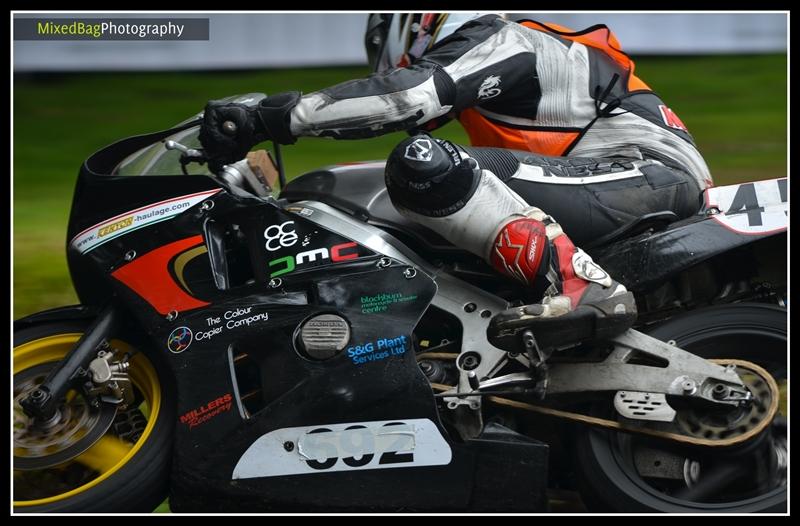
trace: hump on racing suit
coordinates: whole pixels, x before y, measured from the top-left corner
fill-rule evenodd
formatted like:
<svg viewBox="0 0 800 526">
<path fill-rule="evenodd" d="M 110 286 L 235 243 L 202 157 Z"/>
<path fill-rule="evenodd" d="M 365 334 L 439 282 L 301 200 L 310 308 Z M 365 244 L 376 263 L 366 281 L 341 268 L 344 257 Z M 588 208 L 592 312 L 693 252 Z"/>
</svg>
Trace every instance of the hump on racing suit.
<svg viewBox="0 0 800 526">
<path fill-rule="evenodd" d="M 488 146 L 530 151 L 551 156 L 605 157 L 612 156 L 658 160 L 666 165 L 692 174 L 701 189 L 711 185 L 710 173 L 687 128 L 680 119 L 635 73 L 635 63 L 622 49 L 614 33 L 606 25 L 596 25 L 581 31 L 572 31 L 561 26 L 528 20 L 517 21 L 518 33 L 524 36 L 535 50 L 534 67 L 539 75 L 527 80 L 538 97 L 534 104 L 515 104 L 515 97 L 499 98 L 504 78 L 500 75 L 489 75 L 478 88 L 478 105 L 461 111 L 458 118 L 466 130 L 473 146 Z M 506 77 L 505 84 L 510 87 L 516 82 Z"/>
</svg>

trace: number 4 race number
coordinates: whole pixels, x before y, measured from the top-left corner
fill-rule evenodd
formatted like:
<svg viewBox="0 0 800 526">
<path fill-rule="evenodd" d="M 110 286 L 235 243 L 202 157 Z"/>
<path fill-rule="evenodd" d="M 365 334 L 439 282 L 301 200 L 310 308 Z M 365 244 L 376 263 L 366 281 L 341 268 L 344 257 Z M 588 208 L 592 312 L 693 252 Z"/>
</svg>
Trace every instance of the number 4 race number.
<svg viewBox="0 0 800 526">
<path fill-rule="evenodd" d="M 752 182 L 735 185 L 711 188 L 706 191 L 706 208 L 716 208 L 720 213 L 711 217 L 727 228 L 741 234 L 769 234 L 787 229 L 788 201 L 788 182 L 786 178 Z"/>
<path fill-rule="evenodd" d="M 433 422 L 427 419 L 410 419 L 412 420 L 363 422 L 280 429 L 263 435 L 248 448 L 235 467 L 232 478 L 237 479 L 365 469 L 381 469 L 448 464 L 452 457 L 451 449 Z"/>
</svg>

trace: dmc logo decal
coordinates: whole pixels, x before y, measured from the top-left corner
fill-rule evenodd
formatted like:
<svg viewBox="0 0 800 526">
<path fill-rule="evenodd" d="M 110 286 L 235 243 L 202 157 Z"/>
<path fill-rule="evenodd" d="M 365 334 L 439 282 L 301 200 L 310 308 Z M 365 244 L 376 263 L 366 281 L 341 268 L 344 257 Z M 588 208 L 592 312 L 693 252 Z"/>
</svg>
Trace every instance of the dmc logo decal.
<svg viewBox="0 0 800 526">
<path fill-rule="evenodd" d="M 498 87 L 501 81 L 500 76 L 489 76 L 484 80 L 479 88 L 478 93 L 478 99 L 484 100 L 489 99 L 495 97 L 501 93 L 501 89 Z"/>
<path fill-rule="evenodd" d="M 266 228 L 264 232 L 264 236 L 267 240 L 266 245 L 266 249 L 271 252 L 279 250 L 281 247 L 286 248 L 293 246 L 297 242 L 298 237 L 294 229 L 294 221 L 287 221 L 279 225 L 272 225 Z"/>
<path fill-rule="evenodd" d="M 293 256 L 287 256 L 270 261 L 268 264 L 270 268 L 270 277 L 275 277 L 293 272 L 297 267 L 320 261 L 329 260 L 335 263 L 359 258 L 359 245 L 353 241 L 332 246 L 330 249 L 326 248 L 319 248 L 313 249 L 299 253 Z"/>
<path fill-rule="evenodd" d="M 426 139 L 417 139 L 406 147 L 405 158 L 421 162 L 430 162 L 433 156 L 431 140 Z"/>
<path fill-rule="evenodd" d="M 171 332 L 167 340 L 167 346 L 170 351 L 177 354 L 182 352 L 189 347 L 193 340 L 193 332 L 187 327 L 183 326 L 175 329 Z"/>
</svg>

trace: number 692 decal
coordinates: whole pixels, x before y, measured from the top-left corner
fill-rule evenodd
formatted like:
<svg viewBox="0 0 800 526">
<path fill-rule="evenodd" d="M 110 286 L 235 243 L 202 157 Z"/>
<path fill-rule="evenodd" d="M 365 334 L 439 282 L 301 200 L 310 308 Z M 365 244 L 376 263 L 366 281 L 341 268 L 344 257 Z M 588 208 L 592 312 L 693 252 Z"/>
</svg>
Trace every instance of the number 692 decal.
<svg viewBox="0 0 800 526">
<path fill-rule="evenodd" d="M 239 460 L 232 474 L 232 479 L 239 479 L 353 470 L 381 469 L 448 464 L 452 457 L 451 449 L 433 422 L 427 419 L 409 419 L 411 420 L 378 421 L 286 428 L 273 431 L 262 436 L 251 445 Z"/>
</svg>

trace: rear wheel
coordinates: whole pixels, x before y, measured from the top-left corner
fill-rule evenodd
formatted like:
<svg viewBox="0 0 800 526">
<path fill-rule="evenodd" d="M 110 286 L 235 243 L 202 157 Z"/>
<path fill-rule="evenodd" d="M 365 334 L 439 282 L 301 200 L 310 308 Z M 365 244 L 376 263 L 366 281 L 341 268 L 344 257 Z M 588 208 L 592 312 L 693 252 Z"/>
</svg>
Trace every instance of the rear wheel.
<svg viewBox="0 0 800 526">
<path fill-rule="evenodd" d="M 649 333 L 662 341 L 674 340 L 677 346 L 704 358 L 739 359 L 754 362 L 768 371 L 777 380 L 781 396 L 778 414 L 769 429 L 747 446 L 734 450 L 689 449 L 669 446 L 637 436 L 598 430 L 578 434 L 576 448 L 577 466 L 582 496 L 591 511 L 642 512 L 786 512 L 787 435 L 786 431 L 787 375 L 787 318 L 785 309 L 763 304 L 732 304 L 696 311 L 669 321 Z"/>
<path fill-rule="evenodd" d="M 111 404 L 91 405 L 78 391 L 70 390 L 60 404 L 58 422 L 50 426 L 35 425 L 22 411 L 18 402 L 37 386 L 79 340 L 89 322 L 71 321 L 44 323 L 17 331 L 14 336 L 13 364 L 14 374 L 14 512 L 151 512 L 167 497 L 175 411 L 175 396 L 171 384 L 161 380 L 167 377 L 164 365 L 147 357 L 121 340 L 112 340 L 111 348 L 131 353 L 129 373 L 136 401 L 123 412 Z"/>
</svg>

